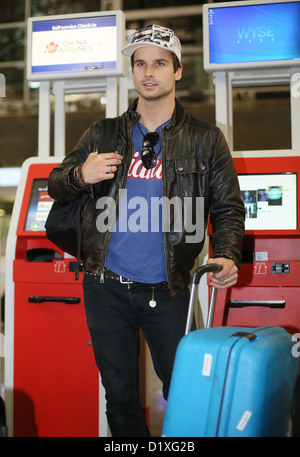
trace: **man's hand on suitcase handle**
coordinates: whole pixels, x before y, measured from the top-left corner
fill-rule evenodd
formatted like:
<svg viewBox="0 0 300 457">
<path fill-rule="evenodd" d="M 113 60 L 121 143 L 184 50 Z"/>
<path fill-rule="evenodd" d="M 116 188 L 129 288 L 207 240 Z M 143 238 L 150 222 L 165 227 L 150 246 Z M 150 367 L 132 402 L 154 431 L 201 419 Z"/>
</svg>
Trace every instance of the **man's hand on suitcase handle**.
<svg viewBox="0 0 300 457">
<path fill-rule="evenodd" d="M 221 257 L 219 258 L 208 259 L 207 263 L 213 263 L 218 264 L 222 266 L 222 270 L 216 273 L 210 272 L 208 273 L 208 277 L 210 280 L 211 285 L 218 289 L 226 289 L 235 285 L 237 281 L 238 275 L 238 269 L 234 262 L 230 259 L 225 258 Z"/>
</svg>

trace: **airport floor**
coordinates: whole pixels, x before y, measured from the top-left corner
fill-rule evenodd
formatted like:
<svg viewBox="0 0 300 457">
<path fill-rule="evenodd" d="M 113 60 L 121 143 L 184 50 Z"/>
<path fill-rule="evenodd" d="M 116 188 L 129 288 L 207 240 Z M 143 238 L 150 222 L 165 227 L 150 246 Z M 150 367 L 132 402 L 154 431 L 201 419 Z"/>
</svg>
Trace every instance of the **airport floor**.
<svg viewBox="0 0 300 457">
<path fill-rule="evenodd" d="M 149 356 L 147 359 L 147 380 L 148 378 L 147 387 L 148 393 L 149 415 L 149 425 L 151 436 L 156 437 L 161 436 L 162 429 L 164 416 L 165 413 L 166 403 L 162 395 L 162 385 L 160 381 L 157 377 L 154 370 L 152 363 Z"/>
<path fill-rule="evenodd" d="M 165 413 L 166 403 L 162 395 L 162 386 L 160 380 L 158 379 L 153 367 L 152 362 L 148 348 L 146 346 L 145 353 L 145 362 L 143 371 L 145 375 L 146 382 L 144 383 L 145 387 L 145 390 L 142 395 L 146 409 L 145 412 L 147 418 L 150 431 L 152 437 L 160 437 L 162 433 L 163 422 Z M 0 357 L 0 395 L 4 397 L 4 357 Z M 300 427 L 297 422 L 297 436 L 300 436 Z M 297 419 L 300 425 L 300 414 L 298 414 Z M 1 322 L 1 332 L 3 335 L 3 327 Z M 292 431 L 290 428 L 289 436 L 292 436 Z"/>
<path fill-rule="evenodd" d="M 163 399 L 160 379 L 156 376 L 148 350 L 146 349 L 145 372 L 146 376 L 145 403 L 148 422 L 152 438 L 161 436 L 163 422 L 166 404 L 165 400 Z M 0 357 L 0 395 L 4 398 L 4 357 Z M 1 324 L 1 333 L 3 334 L 4 330 L 2 321 Z"/>
</svg>

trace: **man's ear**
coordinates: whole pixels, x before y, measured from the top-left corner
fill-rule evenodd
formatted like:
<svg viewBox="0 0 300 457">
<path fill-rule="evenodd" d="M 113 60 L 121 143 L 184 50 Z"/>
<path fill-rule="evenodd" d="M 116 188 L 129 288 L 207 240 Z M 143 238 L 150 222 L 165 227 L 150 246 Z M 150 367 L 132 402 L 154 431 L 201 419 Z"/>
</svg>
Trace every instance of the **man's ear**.
<svg viewBox="0 0 300 457">
<path fill-rule="evenodd" d="M 176 81 L 180 81 L 182 77 L 183 68 L 182 63 L 178 68 L 175 74 L 175 79 Z"/>
</svg>

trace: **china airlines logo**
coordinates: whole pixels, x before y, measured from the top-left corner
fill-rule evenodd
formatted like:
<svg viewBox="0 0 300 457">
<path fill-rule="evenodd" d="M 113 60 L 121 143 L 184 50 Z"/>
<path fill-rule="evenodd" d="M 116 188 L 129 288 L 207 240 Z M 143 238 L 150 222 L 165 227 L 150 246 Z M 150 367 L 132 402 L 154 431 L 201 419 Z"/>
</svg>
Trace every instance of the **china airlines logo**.
<svg viewBox="0 0 300 457">
<path fill-rule="evenodd" d="M 59 46 L 59 45 L 54 42 L 49 42 L 51 43 L 46 46 L 45 54 L 46 53 L 55 53 L 57 50 Z"/>
<path fill-rule="evenodd" d="M 144 168 L 142 162 L 141 158 L 139 158 L 140 154 L 138 150 L 134 152 L 133 157 L 128 174 L 128 177 L 131 177 L 135 179 L 141 179 L 146 180 L 155 179 L 153 178 L 160 180 L 162 179 L 162 162 L 160 158 L 158 158 L 157 164 L 154 168 L 147 170 L 149 169 Z"/>
<path fill-rule="evenodd" d="M 78 53 L 78 52 L 83 53 L 91 52 L 93 51 L 93 47 L 89 44 L 87 40 L 64 40 L 62 43 L 58 44 L 53 41 L 49 43 L 49 44 L 45 46 L 45 53 L 53 54 L 54 53 L 63 53 L 67 54 Z"/>
</svg>

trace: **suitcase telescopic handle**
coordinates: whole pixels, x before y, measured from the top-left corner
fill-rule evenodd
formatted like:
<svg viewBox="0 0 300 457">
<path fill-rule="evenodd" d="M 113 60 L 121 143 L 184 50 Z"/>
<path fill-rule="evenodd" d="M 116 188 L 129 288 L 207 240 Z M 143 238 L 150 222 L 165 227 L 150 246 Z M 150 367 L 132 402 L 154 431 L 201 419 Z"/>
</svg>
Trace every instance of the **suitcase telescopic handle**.
<svg viewBox="0 0 300 457">
<path fill-rule="evenodd" d="M 195 297 L 197 288 L 203 275 L 208 272 L 217 272 L 222 270 L 222 266 L 217 264 L 207 264 L 198 268 L 194 273 L 191 282 L 192 286 L 191 289 L 189 305 L 187 320 L 185 332 L 185 335 L 191 331 L 192 326 Z M 211 327 L 212 323 L 213 316 L 216 297 L 216 290 L 213 286 L 212 290 L 206 327 L 207 328 Z"/>
</svg>

